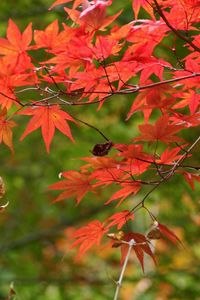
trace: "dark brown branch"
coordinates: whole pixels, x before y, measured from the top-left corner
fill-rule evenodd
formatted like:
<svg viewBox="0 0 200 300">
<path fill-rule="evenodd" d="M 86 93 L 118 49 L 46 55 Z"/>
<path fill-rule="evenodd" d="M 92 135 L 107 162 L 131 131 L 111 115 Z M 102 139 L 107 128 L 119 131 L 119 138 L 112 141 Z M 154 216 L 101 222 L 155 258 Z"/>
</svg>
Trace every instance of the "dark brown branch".
<svg viewBox="0 0 200 300">
<path fill-rule="evenodd" d="M 72 115 L 73 118 L 79 122 L 97 131 L 106 141 L 111 141 L 102 133 L 104 132 L 102 132 L 96 127 L 82 120 L 81 120 L 78 118 Z"/>
<path fill-rule="evenodd" d="M 200 48 L 195 45 L 194 43 L 184 36 L 177 31 L 169 22 L 165 16 L 160 6 L 157 1 L 158 0 L 153 0 L 156 7 L 156 10 L 160 16 L 164 21 L 165 23 L 174 34 L 181 39 L 191 46 L 192 48 L 198 52 L 200 52 Z"/>
<path fill-rule="evenodd" d="M 4 96 L 4 97 L 9 99 L 13 101 L 22 106 L 26 106 L 25 105 L 15 98 L 11 97 L 7 95 L 2 92 L 0 92 L 0 95 Z"/>
<path fill-rule="evenodd" d="M 157 166 L 172 167 L 174 164 L 173 163 L 169 164 L 165 163 L 161 163 L 157 162 L 144 159 L 136 157 L 135 159 L 137 159 L 137 160 L 152 164 L 156 164 Z M 177 167 L 182 168 L 188 168 L 196 170 L 200 170 L 200 166 L 185 165 L 185 164 L 183 165 L 181 164 Z"/>
<path fill-rule="evenodd" d="M 26 103 L 22 106 L 40 105 L 40 103 L 51 99 L 58 98 L 58 100 L 62 101 L 61 105 L 78 106 L 91 105 L 100 103 L 110 99 L 112 95 L 120 95 L 133 94 L 146 89 L 153 88 L 159 86 L 184 80 L 197 77 L 200 76 L 200 75 L 199 71 L 198 73 L 193 73 L 188 75 L 170 79 L 152 83 L 151 84 L 143 85 L 140 86 L 134 85 L 133 88 L 118 90 L 120 91 L 113 91 L 113 93 L 109 93 L 105 91 L 94 91 L 88 92 L 90 91 L 84 92 L 85 91 L 77 92 L 79 91 L 70 93 L 66 92 L 61 92 L 63 91 L 53 93 L 53 92 L 45 91 L 52 95 L 48 97 L 48 98 L 36 101 L 33 103 Z M 84 94 L 105 94 L 106 96 L 102 99 L 91 102 L 73 102 L 65 101 L 64 99 L 60 99 L 59 96 L 61 95 L 65 95 L 71 97 L 86 93 Z M 51 105 L 55 105 L 59 103 L 51 103 Z M 49 103 L 45 104 L 43 105 L 49 105 Z"/>
<path fill-rule="evenodd" d="M 158 86 L 165 84 L 167 84 L 183 80 L 189 79 L 191 78 L 200 76 L 200 73 L 193 73 L 189 75 L 188 75 L 175 78 L 167 80 L 159 81 L 161 82 L 156 82 L 151 84 L 140 86 L 139 85 L 138 90 L 141 90 L 150 88 Z"/>
</svg>

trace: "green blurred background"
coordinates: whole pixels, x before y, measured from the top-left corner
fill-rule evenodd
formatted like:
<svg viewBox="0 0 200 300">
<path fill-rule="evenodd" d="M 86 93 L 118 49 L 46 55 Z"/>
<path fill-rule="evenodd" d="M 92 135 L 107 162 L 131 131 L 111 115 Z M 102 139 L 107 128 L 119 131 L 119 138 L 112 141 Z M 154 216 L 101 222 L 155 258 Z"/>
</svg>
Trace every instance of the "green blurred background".
<svg viewBox="0 0 200 300">
<path fill-rule="evenodd" d="M 110 250 L 106 248 L 99 251 L 94 250 L 91 254 L 79 261 L 74 261 L 75 251 L 69 251 L 69 241 L 67 237 L 72 226 L 80 226 L 90 219 L 105 218 L 110 214 L 111 207 L 102 207 L 102 198 L 106 199 L 110 194 L 105 193 L 90 196 L 77 207 L 72 199 L 51 205 L 56 194 L 48 191 L 48 186 L 57 181 L 59 172 L 77 168 L 81 165 L 80 157 L 91 155 L 89 151 L 97 143 L 103 142 L 101 137 L 93 130 L 83 125 L 72 129 L 77 143 L 73 145 L 62 135 L 57 132 L 51 147 L 51 153 L 47 155 L 39 130 L 33 133 L 20 143 L 19 138 L 27 124 L 28 118 L 16 117 L 15 121 L 21 126 L 14 128 L 14 139 L 15 155 L 11 156 L 10 152 L 4 145 L 0 145 L 1 174 L 6 184 L 6 194 L 1 203 L 9 201 L 9 206 L 0 216 L 0 299 L 5 299 L 8 295 L 10 286 L 13 282 L 17 300 L 92 300 L 112 299 L 115 288 L 113 279 L 117 279 L 120 269 L 120 254 L 118 249 Z M 172 299 L 177 300 L 200 299 L 200 242 L 199 237 L 200 231 L 199 196 L 200 188 L 196 185 L 196 191 L 192 192 L 185 182 L 177 176 L 172 180 L 153 194 L 148 202 L 152 210 L 158 217 L 159 221 L 171 227 L 182 239 L 185 245 L 185 249 L 173 246 L 168 242 L 158 242 L 156 246 L 158 265 L 154 266 L 147 258 L 146 265 L 146 271 L 144 275 L 134 258 L 129 264 L 121 293 L 121 300 L 159 300 Z M 109 138 L 117 143 L 129 142 L 132 137 L 136 136 L 137 126 L 141 119 L 139 114 L 128 122 L 123 122 L 131 103 L 121 97 L 118 101 L 110 101 L 98 112 L 92 107 L 79 107 L 75 113 L 79 117 L 102 130 Z M 1 0 L 0 5 L 0 28 L 1 36 L 5 35 L 8 18 L 12 18 L 22 30 L 31 21 L 35 29 L 43 29 L 49 23 L 58 18 L 62 23 L 67 18 L 61 7 L 49 12 L 48 8 L 53 2 L 49 0 L 25 0 L 9 1 Z M 118 22 L 124 23 L 132 19 L 131 1 L 115 1 L 109 12 L 118 11 L 123 5 L 124 11 Z M 145 231 L 149 225 L 149 219 L 142 210 L 137 216 L 133 226 L 135 231 Z M 199 149 L 195 149 L 193 164 L 199 164 Z M 188 132 L 188 139 L 194 140 L 198 130 L 194 130 L 194 136 Z M 131 198 L 127 205 L 132 205 Z"/>
</svg>

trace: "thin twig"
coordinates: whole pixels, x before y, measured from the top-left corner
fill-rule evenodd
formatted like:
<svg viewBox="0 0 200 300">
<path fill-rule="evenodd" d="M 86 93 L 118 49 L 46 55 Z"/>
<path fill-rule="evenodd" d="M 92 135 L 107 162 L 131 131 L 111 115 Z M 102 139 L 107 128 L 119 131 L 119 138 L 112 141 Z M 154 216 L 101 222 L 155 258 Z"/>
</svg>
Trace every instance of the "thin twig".
<svg viewBox="0 0 200 300">
<path fill-rule="evenodd" d="M 152 160 L 152 161 L 146 159 L 138 158 L 140 157 L 135 157 L 135 159 L 141 161 L 152 164 L 156 164 L 158 166 L 167 167 L 171 167 L 175 164 L 173 163 L 170 164 L 166 163 L 162 163 L 156 162 Z M 183 164 L 185 165 L 179 164 L 179 166 L 177 167 L 182 168 L 188 168 L 196 170 L 200 170 L 200 166 L 195 166 L 189 165 Z"/>
<path fill-rule="evenodd" d="M 25 105 L 18 100 L 17 99 L 7 95 L 5 93 L 1 92 L 0 91 L 0 95 L 4 96 L 4 97 L 9 99 L 13 101 L 22 106 L 23 106 Z"/>
<path fill-rule="evenodd" d="M 162 179 L 147 193 L 139 203 L 130 210 L 130 212 L 134 212 L 143 207 L 144 207 L 145 200 L 149 197 L 150 193 L 151 195 L 154 190 L 155 190 L 164 182 L 168 181 L 174 174 L 176 170 L 177 169 L 178 169 L 181 163 L 186 159 L 189 154 L 193 149 L 200 141 L 200 136 L 199 136 L 188 149 L 174 164 L 172 167 Z"/>
<path fill-rule="evenodd" d="M 99 131 L 101 130 L 92 125 L 82 120 L 81 120 L 78 118 L 72 115 L 73 118 L 79 122 L 97 131 L 106 141 L 111 141 L 102 133 L 104 132 Z"/>
<path fill-rule="evenodd" d="M 79 91 L 73 92 L 65 92 L 61 91 L 57 92 L 52 90 L 51 93 L 49 90 L 45 90 L 45 92 L 49 92 L 52 96 L 34 102 L 38 103 L 55 98 L 59 99 L 62 103 L 59 105 L 80 106 L 91 105 L 98 104 L 107 100 L 110 100 L 112 95 L 124 95 L 138 93 L 138 92 L 146 89 L 155 88 L 155 87 L 163 85 L 180 81 L 192 78 L 199 77 L 200 73 L 198 71 L 197 73 L 193 73 L 185 76 L 178 77 L 149 84 L 138 86 L 140 85 L 135 85 L 131 88 L 124 89 L 117 91 L 110 92 L 104 91 L 91 91 L 83 92 L 85 91 L 77 92 Z M 90 102 L 80 102 L 74 101 L 70 102 L 65 100 L 61 98 L 60 97 L 61 94 L 64 95 L 71 97 L 84 94 L 95 94 L 106 95 L 102 99 Z M 26 103 L 24 104 L 20 102 L 15 99 L 8 96 L 0 92 L 2 95 L 18 103 L 22 106 L 28 106 L 35 105 L 32 103 Z M 50 103 L 54 105 L 59 103 Z M 20 93 L 20 91 L 17 92 Z M 43 104 L 46 105 L 48 104 Z"/>
<path fill-rule="evenodd" d="M 172 32 L 174 32 L 175 35 L 184 41 L 188 44 L 195 50 L 198 52 L 200 52 L 200 48 L 198 47 L 191 41 L 176 30 L 169 22 L 165 16 L 160 6 L 157 1 L 158 0 L 153 0 L 156 7 L 156 9 L 161 18 L 163 19 L 165 23 L 169 28 L 170 30 L 171 28 Z"/>
<path fill-rule="evenodd" d="M 126 268 L 130 255 L 133 245 L 137 244 L 136 243 L 134 239 L 131 239 L 128 244 L 129 244 L 129 247 L 123 264 L 120 274 L 119 278 L 116 284 L 117 284 L 116 291 L 115 289 L 115 294 L 113 300 L 117 300 L 119 295 L 120 290 L 121 288 L 124 275 Z"/>
</svg>

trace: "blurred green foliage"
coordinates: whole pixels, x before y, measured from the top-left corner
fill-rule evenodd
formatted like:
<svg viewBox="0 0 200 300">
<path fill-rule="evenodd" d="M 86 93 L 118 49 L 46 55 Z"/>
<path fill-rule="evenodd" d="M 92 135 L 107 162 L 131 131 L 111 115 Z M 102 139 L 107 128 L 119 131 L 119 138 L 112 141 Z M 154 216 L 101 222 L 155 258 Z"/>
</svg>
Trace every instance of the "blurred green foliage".
<svg viewBox="0 0 200 300">
<path fill-rule="evenodd" d="M 9 205 L 5 212 L 0 215 L 1 242 L 0 247 L 0 299 L 5 299 L 9 292 L 9 286 L 13 281 L 17 300 L 89 300 L 94 299 L 98 300 L 111 299 L 115 288 L 112 278 L 116 278 L 120 270 L 118 250 L 108 251 L 101 250 L 96 256 L 93 252 L 81 261 L 73 261 L 74 252 L 69 250 L 69 241 L 63 235 L 63 230 L 67 227 L 79 225 L 90 219 L 95 219 L 100 215 L 105 218 L 110 208 L 101 209 L 101 197 L 108 197 L 106 193 L 90 197 L 77 208 L 71 199 L 52 205 L 51 202 L 54 198 L 54 194 L 48 191 L 48 186 L 58 180 L 58 175 L 61 171 L 78 168 L 81 164 L 80 157 L 89 156 L 91 148 L 97 143 L 103 142 L 101 136 L 90 128 L 82 126 L 73 128 L 73 134 L 76 140 L 76 144 L 70 143 L 67 138 L 57 132 L 51 147 L 51 153 L 47 155 L 39 132 L 35 132 L 19 143 L 19 138 L 28 121 L 19 117 L 15 120 L 21 125 L 14 129 L 14 135 L 15 155 L 13 157 L 5 146 L 0 145 L 1 175 L 5 181 L 7 190 L 6 195 L 1 201 L 9 201 Z M 186 249 L 174 247 L 164 242 L 157 241 L 158 266 L 154 266 L 147 260 L 146 265 L 146 273 L 143 274 L 138 264 L 130 263 L 127 271 L 127 275 L 122 292 L 122 300 L 159 300 L 172 299 L 177 300 L 200 299 L 200 241 L 199 186 L 194 192 L 177 176 L 151 196 L 149 204 L 162 223 L 170 225 L 182 236 Z M 131 101 L 122 96 L 114 101 L 110 101 L 98 112 L 92 107 L 81 107 L 75 112 L 77 116 L 99 128 L 112 140 L 118 143 L 127 142 L 137 134 L 137 126 L 140 121 L 140 114 L 137 115 L 128 122 L 124 122 Z M 13 6 L 13 1 L 0 1 L 0 27 L 1 35 L 5 34 L 8 19 L 12 18 L 21 28 L 25 28 L 29 21 L 33 22 L 34 28 L 44 28 L 46 24 L 58 17 L 62 23 L 66 16 L 60 7 L 48 13 L 48 8 L 53 2 L 49 0 L 18 0 L 17 5 Z M 114 1 L 113 11 L 120 9 L 125 5 L 125 9 L 120 19 L 121 23 L 132 18 L 130 1 L 125 2 Z M 134 225 L 134 230 L 146 230 L 149 225 L 149 219 L 143 212 L 139 212 Z M 199 161 L 200 151 L 196 149 L 194 165 Z M 170 58 L 164 46 L 160 51 Z M 188 134 L 187 138 L 192 140 L 193 136 Z"/>
</svg>

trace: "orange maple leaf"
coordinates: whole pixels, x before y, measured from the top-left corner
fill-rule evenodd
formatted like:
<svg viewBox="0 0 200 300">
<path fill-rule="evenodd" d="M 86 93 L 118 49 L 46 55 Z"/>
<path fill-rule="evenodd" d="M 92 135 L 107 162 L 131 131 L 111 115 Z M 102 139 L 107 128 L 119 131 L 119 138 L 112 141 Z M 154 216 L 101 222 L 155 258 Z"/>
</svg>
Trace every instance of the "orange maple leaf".
<svg viewBox="0 0 200 300">
<path fill-rule="evenodd" d="M 99 157 L 95 156 L 91 157 L 84 157 L 81 159 L 89 164 L 82 166 L 82 168 L 83 170 L 91 168 L 95 170 L 111 170 L 116 168 L 120 168 L 120 166 L 117 160 L 114 159 L 116 158 L 106 157 Z"/>
<path fill-rule="evenodd" d="M 53 48 L 54 47 L 57 40 L 57 38 L 59 31 L 58 20 L 55 20 L 55 21 L 48 25 L 44 31 L 40 30 L 35 30 L 34 33 L 34 39 L 38 47 L 51 48 Z"/>
<path fill-rule="evenodd" d="M 65 190 L 53 201 L 56 202 L 72 197 L 75 197 L 76 199 L 77 204 L 79 204 L 82 199 L 88 191 L 92 191 L 93 189 L 91 182 L 94 178 L 90 175 L 86 174 L 75 171 L 66 171 L 68 172 L 63 172 L 62 175 L 65 179 L 56 183 L 52 184 L 49 188 L 52 190 Z"/>
<path fill-rule="evenodd" d="M 181 98 L 183 98 L 183 100 L 177 102 L 173 107 L 173 109 L 177 109 L 182 108 L 188 106 L 189 106 L 190 111 L 191 115 L 198 111 L 198 108 L 200 104 L 200 95 L 195 91 L 191 89 L 188 90 L 188 91 L 180 95 Z"/>
<path fill-rule="evenodd" d="M 172 164 L 178 159 L 183 156 L 181 154 L 177 154 L 179 153 L 181 149 L 180 147 L 176 147 L 171 149 L 168 147 L 167 147 L 160 157 L 159 159 L 156 159 L 156 163 L 163 164 Z"/>
<path fill-rule="evenodd" d="M 76 23 L 84 27 L 87 32 L 91 32 L 99 30 L 103 30 L 115 20 L 122 12 L 122 10 L 119 11 L 119 12 L 112 16 L 106 17 L 106 8 L 112 4 L 112 1 L 109 0 L 107 1 L 98 0 L 90 2 L 86 0 L 82 0 L 82 12 L 79 11 L 75 9 L 78 5 L 78 0 L 75 0 L 75 6 L 74 4 L 72 9 L 68 8 L 64 8 L 68 15 L 71 20 Z"/>
<path fill-rule="evenodd" d="M 8 146 L 13 153 L 14 151 L 12 140 L 12 128 L 16 126 L 17 125 L 14 121 L 10 120 L 11 121 L 6 120 L 6 117 L 7 111 L 5 107 L 0 113 L 0 143 L 2 143 L 2 142 Z"/>
<path fill-rule="evenodd" d="M 30 23 L 26 28 L 22 34 L 19 29 L 15 23 L 10 19 L 8 24 L 7 31 L 7 39 L 3 38 L 0 38 L 0 54 L 7 55 L 20 55 L 22 54 L 27 50 L 31 49 L 30 44 L 32 40 L 32 24 Z"/>
<path fill-rule="evenodd" d="M 190 186 L 192 189 L 193 191 L 195 187 L 195 186 L 194 182 L 196 181 L 200 183 L 200 176 L 196 174 L 188 173 L 190 172 L 182 172 L 182 173 L 184 176 L 186 181 Z"/>
<path fill-rule="evenodd" d="M 65 135 L 73 142 L 74 142 L 74 140 L 71 134 L 70 128 L 66 120 L 72 121 L 72 122 L 76 123 L 75 121 L 67 112 L 63 111 L 59 108 L 59 105 L 56 105 L 38 106 L 35 105 L 31 107 L 26 109 L 21 112 L 19 112 L 19 114 L 26 115 L 33 115 L 20 139 L 21 140 L 22 140 L 29 134 L 33 131 L 41 127 L 43 139 L 44 140 L 47 152 L 51 151 L 50 150 L 50 145 L 53 137 L 55 133 L 55 128 L 56 128 Z"/>
<path fill-rule="evenodd" d="M 119 206 L 125 198 L 126 199 L 129 195 L 134 194 L 136 194 L 140 189 L 141 187 L 139 183 L 135 183 L 135 182 L 130 180 L 130 181 L 122 183 L 121 182 L 122 189 L 113 194 L 111 198 L 105 203 L 105 205 L 109 204 L 109 203 L 118 199 L 122 199 L 118 202 L 117 206 Z"/>
<path fill-rule="evenodd" d="M 72 0 L 59 0 L 55 1 L 50 7 L 49 10 L 53 9 L 54 7 L 60 5 L 68 3 L 74 1 Z M 82 0 L 75 0 L 73 6 L 73 7 L 77 7 L 80 3 L 81 5 Z"/>
<path fill-rule="evenodd" d="M 139 11 L 141 7 L 145 9 L 151 16 L 152 17 L 154 17 L 153 13 L 153 9 L 149 3 L 149 1 L 143 0 L 134 0 L 132 3 L 132 7 L 135 14 L 135 19 L 139 18 L 138 17 Z"/>
<path fill-rule="evenodd" d="M 166 96 L 173 92 L 169 85 L 166 84 L 159 87 L 154 87 L 142 92 L 138 94 L 134 100 L 134 101 L 127 116 L 128 120 L 135 112 L 140 110 L 143 111 L 144 117 L 145 117 L 145 121 L 148 122 L 148 121 L 153 109 L 158 109 L 163 110 L 170 107 L 174 101 L 173 97 L 170 98 Z M 151 66 L 151 70 L 153 69 Z"/>
<path fill-rule="evenodd" d="M 72 244 L 71 248 L 73 248 L 79 245 L 80 243 L 79 253 L 77 254 L 81 255 L 85 253 L 90 248 L 94 245 L 99 245 L 103 236 L 103 235 L 109 230 L 104 227 L 104 224 L 97 220 L 94 220 L 85 226 L 75 231 L 72 236 L 73 238 L 78 239 Z"/>
<path fill-rule="evenodd" d="M 10 56 L 5 56 L 0 58 L 0 103 L 3 109 L 4 107 L 8 110 L 13 104 L 17 104 L 18 100 L 15 94 L 14 89 L 17 87 L 33 84 L 36 82 L 36 78 L 34 74 L 30 72 L 26 72 L 25 65 L 24 66 L 25 61 L 20 60 L 17 56 L 11 58 Z"/>
<path fill-rule="evenodd" d="M 109 228 L 114 226 L 117 225 L 117 228 L 118 230 L 122 228 L 123 225 L 127 223 L 127 221 L 131 219 L 132 221 L 134 218 L 134 217 L 133 213 L 127 210 L 126 210 L 116 213 L 107 219 L 106 221 L 109 222 L 109 223 L 106 228 Z"/>
<path fill-rule="evenodd" d="M 96 39 L 96 42 L 93 50 L 94 54 L 94 55 L 98 61 L 102 61 L 112 55 L 117 56 L 122 47 L 122 44 L 120 44 L 110 36 L 106 37 L 102 36 L 98 36 Z"/>
</svg>

